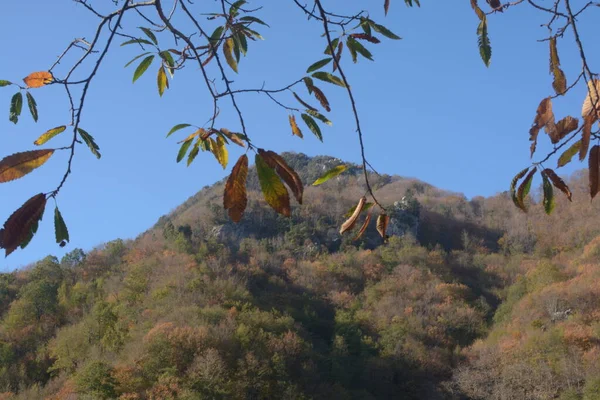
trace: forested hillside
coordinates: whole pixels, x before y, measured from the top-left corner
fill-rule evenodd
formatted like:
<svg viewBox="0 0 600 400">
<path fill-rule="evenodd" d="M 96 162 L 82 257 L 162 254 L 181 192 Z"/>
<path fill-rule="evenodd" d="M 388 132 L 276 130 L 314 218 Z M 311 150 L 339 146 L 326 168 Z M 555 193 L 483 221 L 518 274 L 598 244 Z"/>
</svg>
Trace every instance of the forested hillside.
<svg viewBox="0 0 600 400">
<path fill-rule="evenodd" d="M 25 269 L 0 275 L 0 399 L 529 399 L 600 400 L 600 205 L 589 201 L 586 176 L 577 174 L 567 181 L 573 192 L 573 204 L 559 197 L 554 215 L 545 215 L 535 192 L 527 216 L 513 206 L 508 193 L 468 200 L 461 194 L 446 192 L 418 180 L 385 175 L 371 177 L 380 201 L 391 207 L 390 242 L 384 245 L 375 228 L 353 242 L 354 233 L 338 235 L 343 216 L 363 193 L 363 177 L 353 169 L 316 188 L 307 185 L 341 160 L 289 153 L 284 156 L 306 184 L 305 205 L 295 207 L 289 220 L 267 207 L 255 181 L 249 180 L 249 202 L 243 221 L 232 224 L 221 206 L 224 181 L 202 190 L 134 240 L 116 240 L 89 251 L 75 249 L 60 260 L 50 256 Z"/>
</svg>

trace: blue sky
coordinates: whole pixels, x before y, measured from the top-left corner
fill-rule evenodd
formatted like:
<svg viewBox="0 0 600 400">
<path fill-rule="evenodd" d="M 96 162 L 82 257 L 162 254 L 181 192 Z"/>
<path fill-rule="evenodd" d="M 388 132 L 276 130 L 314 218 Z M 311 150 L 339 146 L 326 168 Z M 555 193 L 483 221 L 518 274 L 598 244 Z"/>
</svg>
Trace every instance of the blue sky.
<svg viewBox="0 0 600 400">
<path fill-rule="evenodd" d="M 353 65 L 345 53 L 345 67 L 358 103 L 369 161 L 381 172 L 418 178 L 442 188 L 464 193 L 468 197 L 493 194 L 506 190 L 513 175 L 529 163 L 528 131 L 540 100 L 552 92 L 547 43 L 536 42 L 548 34 L 540 25 L 546 21 L 526 4 L 489 18 L 493 54 L 491 68 L 486 68 L 479 57 L 475 32 L 478 21 L 468 2 L 422 0 L 422 8 L 406 8 L 402 0 L 394 0 L 388 17 L 384 19 L 382 1 L 372 1 L 371 17 L 404 38 L 400 41 L 384 40 L 382 44 L 368 46 L 374 55 L 375 63 L 362 59 Z M 50 202 L 38 233 L 26 250 L 18 250 L 0 262 L 0 270 L 12 270 L 51 254 L 59 256 L 77 247 L 87 249 L 116 238 L 133 238 L 200 189 L 226 176 L 230 169 L 223 170 L 209 153 L 200 154 L 190 167 L 174 162 L 184 131 L 165 140 L 166 131 L 181 121 L 203 126 L 211 114 L 211 100 L 194 65 L 176 73 L 166 94 L 160 99 L 155 85 L 157 64 L 134 84 L 130 83 L 135 65 L 124 70 L 123 65 L 140 52 L 132 46 L 120 47 L 116 41 L 90 89 L 80 125 L 95 137 L 103 156 L 98 161 L 82 145 L 77 149 L 72 174 L 57 199 L 69 229 L 72 241 L 62 250 L 55 244 L 52 219 L 53 206 Z M 18 81 L 32 71 L 46 70 L 74 37 L 92 38 L 97 19 L 82 7 L 69 0 L 4 2 L 0 16 L 0 50 L 5 61 L 0 65 L 0 79 Z M 241 60 L 233 88 L 261 87 L 278 88 L 303 76 L 307 67 L 321 57 L 326 42 L 320 35 L 321 24 L 308 20 L 290 1 L 254 1 L 253 5 L 267 5 L 257 15 L 272 26 L 258 28 L 266 41 L 250 43 L 248 56 Z M 358 163 L 361 156 L 345 89 L 320 83 L 332 105 L 332 127 L 323 127 L 323 145 L 304 128 L 304 141 L 291 136 L 286 113 L 266 98 L 249 93 L 239 98 L 249 132 L 255 144 L 275 151 L 297 151 L 312 155 L 327 154 Z M 17 126 L 8 121 L 9 101 L 15 90 L 10 87 L 0 88 L 0 107 L 6 107 L 0 122 L 0 157 L 34 148 L 32 142 L 47 129 L 69 123 L 69 109 L 62 89 L 58 85 L 33 90 L 41 117 L 36 125 L 25 110 Z M 66 168 L 67 152 L 57 152 L 45 165 L 24 178 L 0 186 L 0 220 L 4 220 L 33 194 L 53 190 Z M 563 68 L 569 77 L 576 76 L 581 66 L 569 32 L 559 46 Z M 567 98 L 555 101 L 556 116 L 579 115 L 586 89 L 582 85 Z M 241 130 L 228 101 L 224 98 L 218 127 Z M 584 45 L 591 46 L 593 33 L 589 19 L 581 21 Z M 43 147 L 61 147 L 71 142 L 66 132 Z M 140 21 L 126 16 L 123 23 L 133 35 Z M 363 2 L 346 0 L 347 10 L 360 9 Z M 577 162 L 561 171 L 563 176 L 582 166 Z M 597 65 L 599 54 L 589 52 L 590 64 Z M 289 95 L 279 99 L 292 106 L 298 106 Z M 543 137 L 537 151 L 550 148 Z M 231 148 L 230 159 L 234 161 L 241 152 Z M 169 39 L 165 34 L 158 39 L 166 43 Z M 66 70 L 58 68 L 55 73 L 59 76 Z M 113 2 L 92 1 L 107 6 Z M 297 90 L 308 99 L 303 88 Z"/>
</svg>

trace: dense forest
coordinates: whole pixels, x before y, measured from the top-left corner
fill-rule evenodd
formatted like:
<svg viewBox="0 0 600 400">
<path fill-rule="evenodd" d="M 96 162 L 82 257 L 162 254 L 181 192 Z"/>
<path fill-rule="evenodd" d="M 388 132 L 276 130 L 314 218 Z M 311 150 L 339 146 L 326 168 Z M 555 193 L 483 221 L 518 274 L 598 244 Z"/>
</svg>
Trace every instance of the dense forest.
<svg viewBox="0 0 600 400">
<path fill-rule="evenodd" d="M 134 240 L 115 240 L 86 252 L 76 248 L 60 260 L 52 255 L 26 268 L 0 275 L 0 399 L 357 399 L 541 399 L 586 400 L 600 399 L 600 208 L 588 198 L 587 173 L 576 173 L 567 182 L 573 193 L 574 203 L 558 197 L 554 215 L 546 216 L 540 203 L 540 190 L 531 194 L 529 215 L 515 208 L 507 191 L 490 198 L 477 197 L 469 200 L 460 194 L 443 191 L 418 180 L 386 175 L 371 176 L 380 200 L 390 207 L 389 243 L 384 244 L 374 227 L 355 242 L 352 233 L 341 236 L 338 228 L 364 189 L 364 177 L 354 168 L 321 186 L 306 188 L 306 205 L 294 207 L 291 218 L 280 217 L 263 202 L 257 178 L 250 178 L 248 207 L 241 223 L 232 224 L 222 207 L 223 181 L 202 190 Z M 288 153 L 284 156 L 306 185 L 342 160 Z"/>
</svg>

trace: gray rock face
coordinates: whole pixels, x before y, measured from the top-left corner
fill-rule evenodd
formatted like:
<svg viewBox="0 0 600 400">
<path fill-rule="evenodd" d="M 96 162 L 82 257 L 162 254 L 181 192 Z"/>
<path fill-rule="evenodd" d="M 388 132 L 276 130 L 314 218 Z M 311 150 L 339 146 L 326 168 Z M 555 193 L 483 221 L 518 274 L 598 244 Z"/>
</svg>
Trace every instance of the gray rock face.
<svg viewBox="0 0 600 400">
<path fill-rule="evenodd" d="M 390 217 L 390 221 L 388 227 L 388 235 L 403 236 L 407 234 L 411 234 L 416 238 L 419 227 L 420 205 L 416 199 L 409 195 L 404 197 L 399 201 L 395 202 L 389 213 Z"/>
</svg>

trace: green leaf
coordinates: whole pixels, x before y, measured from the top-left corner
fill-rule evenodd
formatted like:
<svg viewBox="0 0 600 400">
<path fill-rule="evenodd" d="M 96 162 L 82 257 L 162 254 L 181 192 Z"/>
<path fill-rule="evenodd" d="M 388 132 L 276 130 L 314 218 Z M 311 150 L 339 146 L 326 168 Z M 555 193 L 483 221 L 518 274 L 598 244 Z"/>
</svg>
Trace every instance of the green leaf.
<svg viewBox="0 0 600 400">
<path fill-rule="evenodd" d="M 178 153 L 176 161 L 179 163 L 185 156 L 189 148 L 193 141 L 191 139 L 186 141 L 185 141 L 180 148 L 179 152 Z"/>
<path fill-rule="evenodd" d="M 49 130 L 42 134 L 33 144 L 38 146 L 44 144 L 54 137 L 63 132 L 66 130 L 66 126 L 62 126 L 56 127 Z"/>
<path fill-rule="evenodd" d="M 345 171 L 350 167 L 347 165 L 342 164 L 342 165 L 337 166 L 329 170 L 315 181 L 312 185 L 312 186 L 316 186 L 321 184 L 339 175 Z"/>
<path fill-rule="evenodd" d="M 308 115 L 303 113 L 301 116 L 303 120 L 308 127 L 318 139 L 322 142 L 323 140 L 322 134 L 319 127 L 316 122 L 312 117 Z"/>
<path fill-rule="evenodd" d="M 335 39 L 331 41 L 331 47 L 334 49 L 336 49 L 338 45 L 340 39 L 339 38 L 335 38 Z M 323 54 L 332 55 L 332 52 L 330 47 L 329 44 L 328 44 Z"/>
<path fill-rule="evenodd" d="M 29 110 L 34 121 L 37 122 L 38 120 L 38 114 L 37 105 L 35 100 L 28 90 L 27 92 L 26 90 L 26 96 Z"/>
<path fill-rule="evenodd" d="M 12 84 L 13 83 L 7 80 L 0 80 L 0 87 L 4 87 Z"/>
<path fill-rule="evenodd" d="M 332 122 L 329 120 L 324 116 L 315 110 L 308 109 L 307 108 L 306 113 L 318 119 L 324 123 L 330 126 L 332 125 Z"/>
<path fill-rule="evenodd" d="M 187 165 L 188 166 L 192 163 L 198 154 L 200 149 L 200 141 L 197 141 L 194 146 L 190 152 L 188 156 Z"/>
<path fill-rule="evenodd" d="M 157 83 L 159 94 L 162 98 L 163 92 L 164 94 L 165 89 L 169 87 L 168 80 L 165 70 L 164 66 L 161 66 L 158 71 L 157 79 Z"/>
<path fill-rule="evenodd" d="M 81 128 L 77 128 L 77 130 L 83 140 L 89 148 L 91 152 L 95 155 L 97 159 L 101 159 L 101 155 L 99 152 L 99 147 L 95 142 L 93 137 L 87 132 Z"/>
<path fill-rule="evenodd" d="M 139 39 L 132 39 L 124 42 L 119 46 L 124 46 L 132 44 L 140 44 L 153 45 L 153 43 L 145 39 L 137 38 Z"/>
<path fill-rule="evenodd" d="M 174 73 L 175 62 L 171 54 L 168 50 L 160 51 L 159 55 L 163 60 L 166 65 L 167 65 L 169 74 L 173 77 Z"/>
<path fill-rule="evenodd" d="M 332 58 L 325 58 L 314 63 L 307 69 L 307 73 L 311 73 L 323 67 L 328 64 L 332 61 Z"/>
<path fill-rule="evenodd" d="M 20 116 L 22 109 L 23 101 L 23 97 L 21 92 L 16 92 L 13 96 L 11 100 L 10 107 L 9 120 L 15 124 L 17 124 L 18 120 L 19 115 Z"/>
<path fill-rule="evenodd" d="M 146 52 L 144 53 L 139 55 L 135 57 L 127 63 L 124 67 L 125 68 L 126 68 L 130 65 L 135 61 L 142 57 L 147 55 L 151 53 L 150 52 Z"/>
<path fill-rule="evenodd" d="M 69 235 L 67 227 L 61 214 L 58 208 L 59 207 L 55 207 L 54 222 L 55 227 L 55 231 L 56 243 L 61 243 L 64 241 L 69 241 Z"/>
<path fill-rule="evenodd" d="M 525 203 L 525 200 L 530 191 L 534 174 L 537 170 L 537 167 L 533 167 L 527 175 L 519 187 L 517 191 L 517 199 L 519 208 L 525 212 L 527 212 L 527 207 Z"/>
<path fill-rule="evenodd" d="M 479 48 L 481 57 L 485 65 L 489 67 L 491 59 L 492 51 L 490 41 L 488 36 L 487 23 L 487 19 L 485 18 L 480 21 L 477 29 L 478 41 Z"/>
<path fill-rule="evenodd" d="M 268 27 L 270 26 L 258 18 L 251 16 L 244 16 L 239 19 L 240 21 L 249 22 L 254 22 Z"/>
<path fill-rule="evenodd" d="M 319 79 L 323 81 L 337 85 L 342 87 L 346 87 L 346 86 L 342 80 L 338 77 L 330 73 L 322 71 L 319 71 L 312 74 L 312 77 Z"/>
<path fill-rule="evenodd" d="M 223 26 L 219 26 L 214 30 L 209 39 L 210 43 L 213 45 L 214 45 L 219 41 L 224 30 L 224 28 Z"/>
<path fill-rule="evenodd" d="M 559 158 L 557 164 L 557 168 L 563 167 L 571 161 L 574 155 L 579 153 L 581 145 L 581 140 L 579 140 L 569 147 Z"/>
<path fill-rule="evenodd" d="M 349 36 L 347 40 L 347 45 L 354 53 L 354 54 L 358 53 L 362 55 L 364 57 L 372 61 L 373 61 L 372 54 L 360 43 L 355 39 L 353 37 Z M 356 62 L 356 59 L 353 55 L 353 61 Z"/>
<path fill-rule="evenodd" d="M 548 177 L 544 172 L 542 172 L 543 184 L 543 192 L 544 196 L 543 200 L 543 204 L 546 214 L 550 215 L 554 209 L 555 205 L 555 202 L 553 190 L 553 186 Z"/>
<path fill-rule="evenodd" d="M 247 53 L 248 46 L 246 37 L 242 32 L 238 32 L 233 35 L 234 41 L 235 39 L 238 44 L 239 42 L 239 48 L 244 57 Z"/>
<path fill-rule="evenodd" d="M 529 166 L 521 171 L 515 176 L 511 182 L 510 190 L 510 194 L 514 204 L 519 208 L 521 208 L 519 201 L 517 197 L 516 188 L 516 186 L 519 180 L 523 178 L 529 169 Z"/>
<path fill-rule="evenodd" d="M 314 87 L 314 83 L 313 80 L 309 77 L 304 77 L 303 80 L 306 86 L 309 93 L 311 95 Z"/>
<path fill-rule="evenodd" d="M 264 38 L 257 32 L 245 26 L 244 31 L 248 32 L 254 37 L 260 40 L 264 40 Z"/>
<path fill-rule="evenodd" d="M 143 27 L 139 27 L 146 35 L 152 41 L 154 45 L 158 45 L 158 43 L 157 39 L 155 35 L 150 29 Z"/>
<path fill-rule="evenodd" d="M 236 16 L 241 6 L 245 4 L 247 2 L 244 0 L 238 0 L 238 1 L 231 5 L 230 10 L 229 12 L 231 16 Z"/>
<path fill-rule="evenodd" d="M 289 217 L 291 213 L 290 206 L 289 194 L 280 178 L 276 173 L 275 170 L 268 166 L 260 154 L 256 154 L 255 161 L 258 177 L 263 195 L 268 204 L 276 211 L 281 214 Z"/>
<path fill-rule="evenodd" d="M 377 32 L 388 38 L 396 40 L 400 40 L 401 38 L 382 25 L 380 25 L 371 20 L 368 20 L 369 25 Z"/>
<path fill-rule="evenodd" d="M 360 27 L 363 29 L 364 33 L 370 36 L 372 36 L 371 25 L 370 27 L 369 20 L 363 17 L 361 17 L 360 20 L 361 20 Z"/>
<path fill-rule="evenodd" d="M 184 128 L 190 127 L 191 125 L 192 124 L 182 123 L 174 126 L 168 133 L 166 137 L 168 137 L 175 132 Z"/>
<path fill-rule="evenodd" d="M 149 55 L 151 56 L 146 57 L 138 66 L 135 71 L 133 77 L 133 82 L 134 82 L 139 78 L 142 76 L 152 63 L 155 57 L 154 55 Z"/>
</svg>

